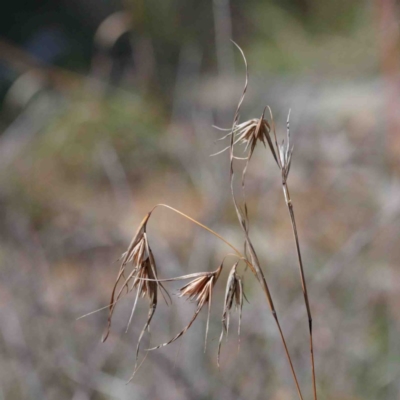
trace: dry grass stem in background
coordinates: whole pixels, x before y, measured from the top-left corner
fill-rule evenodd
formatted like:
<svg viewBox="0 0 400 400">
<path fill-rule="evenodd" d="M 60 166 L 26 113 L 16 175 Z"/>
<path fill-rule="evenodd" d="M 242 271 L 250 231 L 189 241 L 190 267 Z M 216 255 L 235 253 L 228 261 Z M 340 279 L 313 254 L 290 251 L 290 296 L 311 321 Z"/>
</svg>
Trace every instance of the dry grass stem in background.
<svg viewBox="0 0 400 400">
<path fill-rule="evenodd" d="M 317 400 L 312 333 L 312 321 L 292 202 L 290 198 L 287 180 L 289 174 L 293 149 L 290 144 L 289 115 L 287 123 L 287 139 L 279 145 L 277 139 L 273 117 L 270 109 L 271 124 L 265 118 L 265 108 L 260 118 L 251 119 L 245 122 L 239 123 L 239 111 L 244 100 L 248 84 L 248 72 L 247 61 L 241 48 L 235 43 L 242 54 L 246 69 L 246 78 L 244 88 L 234 116 L 232 127 L 222 139 L 230 137 L 230 145 L 216 154 L 229 150 L 230 158 L 230 181 L 233 204 L 244 236 L 243 244 L 244 248 L 243 254 L 237 248 L 216 232 L 180 211 L 165 204 L 157 204 L 144 218 L 122 259 L 120 268 L 111 295 L 107 328 L 104 340 L 106 340 L 110 330 L 112 318 L 116 305 L 123 295 L 136 290 L 134 301 L 128 323 L 127 330 L 131 323 L 138 299 L 142 297 L 149 297 L 149 311 L 147 320 L 139 336 L 136 352 L 136 363 L 133 373 L 137 372 L 140 343 L 144 334 L 148 330 L 157 306 L 158 291 L 162 294 L 168 305 L 169 295 L 162 283 L 192 279 L 178 291 L 178 296 L 196 302 L 196 309 L 189 323 L 176 335 L 171 340 L 146 350 L 155 350 L 173 343 L 188 331 L 206 304 L 208 309 L 204 349 L 206 347 L 212 301 L 213 289 L 219 278 L 224 265 L 224 260 L 214 272 L 201 272 L 170 278 L 160 279 L 157 274 L 157 269 L 153 254 L 150 248 L 146 232 L 147 224 L 157 207 L 167 208 L 206 230 L 222 241 L 232 249 L 237 259 L 236 263 L 232 266 L 227 280 L 222 315 L 222 330 L 218 344 L 217 363 L 219 367 L 221 348 L 223 337 L 228 335 L 231 311 L 233 306 L 239 311 L 238 333 L 240 346 L 241 322 L 244 296 L 243 277 L 248 267 L 261 285 L 277 327 L 291 371 L 299 399 L 303 397 L 287 344 L 279 321 L 278 316 L 266 278 L 250 236 L 250 228 L 245 193 L 246 172 L 256 146 L 260 142 L 268 146 L 282 174 L 282 184 L 287 206 L 290 214 L 298 257 L 303 293 L 308 315 L 314 400 Z M 234 188 L 235 174 L 235 163 L 237 159 L 246 160 L 245 166 L 241 170 L 241 201 L 237 199 Z M 237 157 L 234 153 L 235 145 L 244 145 L 245 157 Z M 242 274 L 238 274 L 238 267 L 241 262 L 245 267 Z M 133 268 L 128 271 L 128 264 Z"/>
</svg>

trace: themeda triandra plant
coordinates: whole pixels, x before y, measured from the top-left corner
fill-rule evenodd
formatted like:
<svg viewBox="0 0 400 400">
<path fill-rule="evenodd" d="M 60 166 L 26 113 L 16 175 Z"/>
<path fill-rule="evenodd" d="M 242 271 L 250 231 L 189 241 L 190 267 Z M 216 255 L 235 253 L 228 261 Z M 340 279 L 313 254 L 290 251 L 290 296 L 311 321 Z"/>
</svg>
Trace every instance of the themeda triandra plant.
<svg viewBox="0 0 400 400">
<path fill-rule="evenodd" d="M 256 146 L 260 142 L 269 148 L 274 159 L 280 170 L 284 195 L 291 219 L 299 265 L 302 289 L 309 322 L 310 349 L 314 400 L 317 400 L 316 382 L 314 364 L 312 332 L 312 320 L 293 206 L 287 182 L 290 170 L 293 148 L 290 143 L 289 116 L 287 122 L 287 133 L 286 142 L 278 143 L 272 112 L 268 107 L 271 119 L 269 123 L 265 116 L 266 107 L 260 118 L 251 119 L 245 122 L 239 122 L 239 111 L 244 100 L 248 84 L 248 74 L 247 61 L 241 48 L 235 43 L 243 57 L 246 68 L 246 78 L 244 88 L 234 116 L 232 127 L 222 139 L 230 139 L 230 145 L 216 154 L 221 154 L 228 150 L 230 158 L 230 178 L 232 199 L 244 237 L 244 249 L 243 253 L 216 232 L 173 207 L 163 204 L 156 205 L 144 218 L 127 250 L 122 256 L 121 265 L 113 288 L 109 306 L 109 314 L 106 332 L 103 340 L 107 339 L 110 330 L 113 313 L 117 304 L 123 295 L 136 291 L 131 313 L 128 322 L 128 330 L 139 297 L 147 297 L 149 302 L 148 318 L 142 330 L 137 343 L 135 367 L 132 378 L 138 367 L 138 360 L 141 340 L 149 327 L 157 306 L 158 294 L 162 295 L 167 303 L 171 300 L 168 292 L 163 285 L 171 281 L 191 280 L 179 290 L 178 297 L 185 297 L 196 302 L 196 309 L 193 316 L 187 325 L 169 341 L 146 350 L 151 351 L 167 345 L 177 340 L 187 332 L 203 308 L 207 305 L 208 312 L 205 345 L 207 340 L 208 326 L 214 286 L 218 283 L 221 271 L 225 266 L 224 259 L 215 271 L 190 274 L 178 277 L 163 279 L 159 278 L 153 254 L 149 244 L 146 232 L 147 224 L 157 207 L 164 207 L 182 216 L 206 230 L 222 241 L 233 250 L 237 260 L 232 266 L 227 280 L 222 315 L 222 330 L 218 347 L 218 365 L 223 336 L 228 333 L 230 313 L 234 307 L 239 313 L 239 325 L 238 330 L 240 335 L 242 309 L 245 296 L 243 288 L 243 276 L 249 269 L 259 282 L 264 293 L 277 326 L 297 391 L 299 399 L 303 398 L 284 335 L 282 331 L 269 287 L 255 249 L 250 237 L 248 211 L 245 195 L 246 172 Z M 239 202 L 234 191 L 235 160 L 244 160 L 245 164 L 241 171 L 242 197 Z M 234 153 L 238 146 L 244 146 L 244 156 L 239 157 Z"/>
</svg>

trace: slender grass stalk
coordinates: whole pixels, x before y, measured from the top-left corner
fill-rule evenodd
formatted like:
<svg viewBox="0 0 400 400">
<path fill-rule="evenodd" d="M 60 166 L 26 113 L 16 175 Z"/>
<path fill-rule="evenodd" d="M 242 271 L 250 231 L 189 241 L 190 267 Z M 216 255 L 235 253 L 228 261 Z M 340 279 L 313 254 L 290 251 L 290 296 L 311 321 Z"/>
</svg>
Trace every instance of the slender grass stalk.
<svg viewBox="0 0 400 400">
<path fill-rule="evenodd" d="M 296 249 L 299 267 L 300 276 L 304 300 L 306 306 L 309 330 L 310 351 L 310 355 L 312 372 L 312 376 L 313 390 L 314 400 L 317 400 L 316 378 L 314 356 L 313 339 L 313 335 L 312 316 L 309 301 L 307 288 L 303 265 L 298 234 L 293 205 L 290 195 L 289 188 L 285 177 L 282 174 L 282 185 L 285 199 L 286 203 L 289 213 L 292 226 L 293 233 Z"/>
<path fill-rule="evenodd" d="M 281 171 L 283 193 L 290 217 L 295 244 L 299 267 L 300 277 L 303 295 L 307 313 L 309 332 L 310 352 L 310 356 L 312 375 L 312 381 L 314 400 L 317 400 L 316 378 L 314 357 L 313 338 L 312 316 L 310 307 L 306 282 L 303 265 L 298 234 L 293 205 L 290 195 L 289 188 L 287 182 L 290 170 L 293 150 L 290 143 L 290 127 L 289 123 L 290 115 L 290 109 L 288 114 L 287 121 L 286 144 L 283 140 L 282 145 L 278 145 L 278 143 L 273 115 L 271 110 L 268 106 L 271 118 L 271 126 L 274 136 L 275 146 L 269 142 L 271 151 L 279 168 Z"/>
<path fill-rule="evenodd" d="M 252 261 L 257 273 L 260 283 L 268 301 L 269 306 L 272 314 L 276 323 L 285 351 L 286 356 L 290 366 L 291 371 L 296 387 L 299 398 L 303 400 L 303 398 L 297 377 L 294 368 L 293 364 L 281 326 L 279 320 L 277 312 L 274 305 L 273 299 L 263 272 L 259 264 L 258 258 L 250 241 L 246 239 Z"/>
<path fill-rule="evenodd" d="M 249 225 L 247 209 L 247 205 L 244 196 L 244 212 L 238 206 L 234 191 L 234 170 L 233 165 L 235 157 L 234 154 L 234 148 L 235 140 L 234 133 L 239 120 L 239 114 L 240 108 L 244 100 L 248 85 L 248 66 L 246 58 L 243 51 L 238 44 L 232 41 L 234 45 L 238 48 L 243 58 L 245 64 L 246 74 L 244 88 L 235 113 L 231 130 L 229 151 L 230 149 L 230 182 L 232 198 L 238 219 L 240 225 L 245 235 L 245 248 L 249 251 L 252 263 L 255 269 L 259 281 L 265 294 L 272 314 L 276 323 L 284 348 L 287 359 L 288 360 L 292 375 L 297 391 L 300 400 L 303 400 L 303 398 L 297 377 L 284 335 L 279 322 L 278 315 L 276 311 L 270 290 L 263 272 L 260 266 L 259 260 L 249 236 Z M 256 143 L 255 140 L 250 150 L 246 166 L 242 175 L 242 190 L 244 191 L 245 184 L 244 184 L 247 167 Z M 261 126 L 262 117 L 259 125 Z"/>
<path fill-rule="evenodd" d="M 290 109 L 287 117 L 286 144 L 283 140 L 282 145 L 278 145 L 275 125 L 271 109 L 268 107 L 270 112 L 272 129 L 274 137 L 276 149 L 274 150 L 273 146 L 270 147 L 278 166 L 281 171 L 282 185 L 285 201 L 289 212 L 296 249 L 303 295 L 307 313 L 309 331 L 310 353 L 310 358 L 312 374 L 312 383 L 314 400 L 317 400 L 316 378 L 314 357 L 313 338 L 312 316 L 310 307 L 306 282 L 303 265 L 298 234 L 293 205 L 290 195 L 289 188 L 287 182 L 290 170 L 293 150 L 290 143 Z"/>
</svg>

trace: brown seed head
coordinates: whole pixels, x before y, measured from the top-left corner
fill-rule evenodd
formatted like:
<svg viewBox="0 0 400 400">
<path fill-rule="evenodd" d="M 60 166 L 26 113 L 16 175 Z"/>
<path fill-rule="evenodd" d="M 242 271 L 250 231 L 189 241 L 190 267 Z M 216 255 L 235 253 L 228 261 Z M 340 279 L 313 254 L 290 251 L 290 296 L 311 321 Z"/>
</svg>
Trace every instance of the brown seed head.
<svg viewBox="0 0 400 400">
<path fill-rule="evenodd" d="M 239 144 L 245 144 L 245 151 L 250 150 L 246 158 L 249 161 L 258 142 L 262 142 L 265 147 L 267 142 L 271 150 L 274 154 L 273 146 L 270 135 L 271 128 L 268 122 L 264 117 L 265 113 L 265 108 L 260 118 L 254 118 L 240 124 L 235 125 L 231 132 L 218 140 L 222 140 L 232 135 L 233 134 L 232 146 Z M 232 147 L 230 145 L 224 149 L 212 155 L 218 155 Z M 226 130 L 225 129 L 219 128 L 215 126 L 218 129 Z"/>
<path fill-rule="evenodd" d="M 235 135 L 235 143 L 246 144 L 246 151 L 249 147 L 252 154 L 256 145 L 259 140 L 265 145 L 266 141 L 269 136 L 270 128 L 268 121 L 263 118 L 255 118 L 238 125 L 236 127 L 234 131 Z"/>
<path fill-rule="evenodd" d="M 290 129 L 290 109 L 287 117 L 286 128 L 286 140 L 282 140 L 281 144 L 278 143 L 273 116 L 271 109 L 268 106 L 271 118 L 272 130 L 275 141 L 275 145 L 270 145 L 270 149 L 276 162 L 278 166 L 282 172 L 282 176 L 285 181 L 287 179 L 290 171 L 292 155 L 293 151 L 293 145 L 291 144 Z"/>
<path fill-rule="evenodd" d="M 239 311 L 239 322 L 238 326 L 239 346 L 240 344 L 240 340 L 241 324 L 243 301 L 245 297 L 243 289 L 243 282 L 239 275 L 237 274 L 236 269 L 239 263 L 236 263 L 232 268 L 228 277 L 226 288 L 225 296 L 223 313 L 222 318 L 222 329 L 220 337 L 217 358 L 217 362 L 219 367 L 220 353 L 221 347 L 224 334 L 228 336 L 230 317 L 230 313 L 234 303 L 235 303 L 235 309 Z"/>
<path fill-rule="evenodd" d="M 217 270 L 206 275 L 200 276 L 194 279 L 181 288 L 180 287 L 178 296 L 181 297 L 187 296 L 189 300 L 193 301 L 197 301 L 197 305 L 203 305 L 208 301 L 213 287 L 220 274 L 222 268 L 222 264 Z"/>
<path fill-rule="evenodd" d="M 205 346 L 206 344 L 208 331 L 212 297 L 212 290 L 222 270 L 223 265 L 222 262 L 218 269 L 209 273 L 196 273 L 177 278 L 175 279 L 186 279 L 190 277 L 195 278 L 179 290 L 179 297 L 187 296 L 189 300 L 197 301 L 197 308 L 190 322 L 185 326 L 183 330 L 176 335 L 169 341 L 152 348 L 148 350 L 154 350 L 169 345 L 185 334 L 189 329 L 198 316 L 204 305 L 208 302 L 208 313 L 206 330 L 205 341 Z"/>
<path fill-rule="evenodd" d="M 145 330 L 147 329 L 157 306 L 158 290 L 159 287 L 164 297 L 163 290 L 169 298 L 169 296 L 157 277 L 157 270 L 155 260 L 149 245 L 146 230 L 146 224 L 151 214 L 147 214 L 140 225 L 126 252 L 122 256 L 121 266 L 113 289 L 109 307 L 108 325 L 103 340 L 104 342 L 107 338 L 110 330 L 113 313 L 118 302 L 124 294 L 136 290 L 136 294 L 134 302 L 127 327 L 128 331 L 137 303 L 138 299 L 147 296 L 149 300 L 149 312 L 148 319 L 139 338 L 138 346 Z"/>
</svg>

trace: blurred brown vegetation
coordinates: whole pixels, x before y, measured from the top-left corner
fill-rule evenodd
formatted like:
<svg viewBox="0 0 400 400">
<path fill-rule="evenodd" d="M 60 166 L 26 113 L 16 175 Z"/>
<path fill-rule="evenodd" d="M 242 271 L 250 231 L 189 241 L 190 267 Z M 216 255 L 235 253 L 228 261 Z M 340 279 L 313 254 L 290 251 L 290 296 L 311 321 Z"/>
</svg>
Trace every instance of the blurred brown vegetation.
<svg viewBox="0 0 400 400">
<path fill-rule="evenodd" d="M 94 28 L 89 41 L 91 52 L 81 50 L 79 32 L 69 29 L 73 51 L 48 64 L 34 56 L 13 36 L 0 38 L 1 66 L 13 74 L 3 93 L 0 145 L 0 399 L 197 399 L 294 399 L 296 395 L 275 325 L 256 282 L 250 277 L 244 282 L 250 304 L 244 304 L 241 347 L 239 354 L 234 329 L 223 347 L 220 371 L 216 366 L 216 353 L 221 326 L 224 286 L 217 283 L 207 352 L 203 354 L 204 314 L 185 337 L 166 348 L 151 353 L 132 384 L 125 386 L 134 365 L 136 339 L 145 321 L 147 304 L 140 304 L 129 334 L 124 334 L 133 297 L 118 306 L 110 339 L 103 345 L 100 340 L 106 324 L 106 310 L 77 321 L 77 317 L 106 305 L 118 270 L 117 259 L 125 249 L 145 213 L 158 202 L 167 203 L 195 217 L 240 246 L 242 238 L 229 195 L 228 156 L 208 157 L 223 147 L 212 125 L 230 126 L 244 80 L 244 65 L 229 40 L 232 36 L 245 50 L 250 68 L 249 92 L 241 114 L 243 119 L 259 117 L 265 105 L 271 105 L 281 135 L 289 107 L 295 148 L 290 179 L 314 320 L 317 380 L 320 399 L 395 399 L 400 397 L 400 262 L 399 103 L 399 6 L 394 0 L 356 1 L 287 0 L 283 1 L 125 1 L 103 17 L 85 22 L 82 2 L 72 1 L 71 15 L 80 15 L 81 23 Z M 271 287 L 304 394 L 311 399 L 307 327 L 290 224 L 281 191 L 279 174 L 268 151 L 260 147 L 255 152 L 247 183 L 252 235 Z M 214 270 L 228 249 L 208 234 L 164 210 L 157 210 L 148 230 L 161 277 Z M 169 340 L 188 322 L 194 306 L 174 298 L 173 307 L 159 306 L 151 333 L 152 345 Z"/>
</svg>

